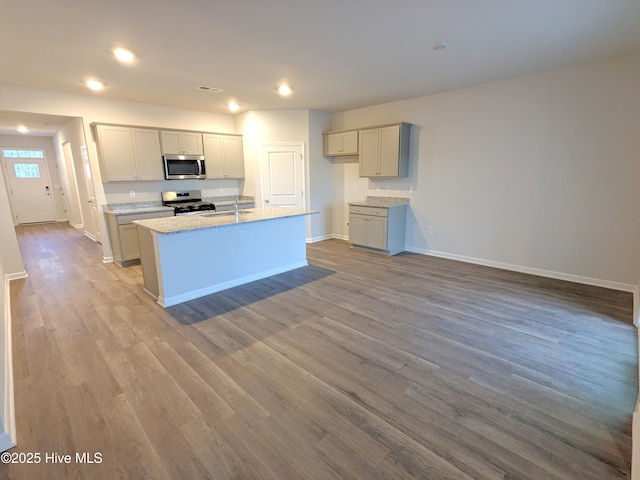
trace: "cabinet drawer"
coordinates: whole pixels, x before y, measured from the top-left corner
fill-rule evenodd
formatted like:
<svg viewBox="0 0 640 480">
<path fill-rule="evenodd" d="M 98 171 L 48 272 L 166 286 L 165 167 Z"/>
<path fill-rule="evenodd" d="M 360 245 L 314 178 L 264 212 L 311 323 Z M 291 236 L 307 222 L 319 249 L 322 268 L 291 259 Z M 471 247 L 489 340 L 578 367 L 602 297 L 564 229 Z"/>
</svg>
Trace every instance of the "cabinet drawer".
<svg viewBox="0 0 640 480">
<path fill-rule="evenodd" d="M 116 220 L 118 225 L 126 225 L 131 223 L 135 220 L 140 220 L 154 218 L 166 217 L 170 216 L 174 216 L 173 210 L 169 212 L 156 212 L 133 214 L 117 215 Z"/>
<path fill-rule="evenodd" d="M 349 208 L 349 214 L 359 214 L 386 217 L 388 216 L 388 208 L 373 207 L 355 206 L 351 205 Z"/>
</svg>

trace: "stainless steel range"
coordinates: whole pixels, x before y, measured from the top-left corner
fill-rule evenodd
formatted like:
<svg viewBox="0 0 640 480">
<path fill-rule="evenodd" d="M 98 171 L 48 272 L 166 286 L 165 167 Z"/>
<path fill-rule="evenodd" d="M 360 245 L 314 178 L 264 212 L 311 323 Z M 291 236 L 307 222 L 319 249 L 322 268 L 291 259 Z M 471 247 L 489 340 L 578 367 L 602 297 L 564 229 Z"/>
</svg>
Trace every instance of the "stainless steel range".
<svg viewBox="0 0 640 480">
<path fill-rule="evenodd" d="M 181 215 L 192 215 L 208 211 L 215 211 L 215 204 L 210 202 L 202 202 L 202 195 L 200 190 L 194 190 L 192 191 L 185 191 L 177 192 L 173 191 L 167 192 L 162 192 L 162 205 L 167 206 L 174 207 L 174 212 L 176 216 Z"/>
</svg>

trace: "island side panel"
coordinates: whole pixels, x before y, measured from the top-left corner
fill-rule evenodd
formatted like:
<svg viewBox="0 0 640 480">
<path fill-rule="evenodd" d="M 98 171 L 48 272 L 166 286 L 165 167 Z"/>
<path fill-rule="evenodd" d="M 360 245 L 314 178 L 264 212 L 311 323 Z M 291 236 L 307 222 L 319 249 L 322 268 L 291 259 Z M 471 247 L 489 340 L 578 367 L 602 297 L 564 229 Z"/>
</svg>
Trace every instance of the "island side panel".
<svg viewBox="0 0 640 480">
<path fill-rule="evenodd" d="M 160 295 L 160 287 L 158 279 L 158 275 L 156 259 L 156 254 L 157 242 L 155 238 L 155 234 L 149 229 L 137 224 L 138 237 L 140 249 L 141 263 L 145 290 L 157 299 Z"/>
<path fill-rule="evenodd" d="M 233 224 L 221 227 L 193 230 L 170 234 L 156 234 L 156 259 L 159 288 L 158 303 L 166 307 L 307 265 L 305 231 L 305 215 L 254 222 Z"/>
</svg>

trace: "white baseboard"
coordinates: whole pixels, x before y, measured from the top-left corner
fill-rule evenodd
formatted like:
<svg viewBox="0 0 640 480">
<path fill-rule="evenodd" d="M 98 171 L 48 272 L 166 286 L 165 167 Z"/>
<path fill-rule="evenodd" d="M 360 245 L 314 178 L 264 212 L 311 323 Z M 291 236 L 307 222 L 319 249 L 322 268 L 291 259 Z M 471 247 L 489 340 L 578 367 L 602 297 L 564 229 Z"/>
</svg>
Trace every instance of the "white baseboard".
<svg viewBox="0 0 640 480">
<path fill-rule="evenodd" d="M 4 451 L 15 446 L 16 442 L 15 408 L 14 397 L 13 365 L 12 342 L 11 312 L 10 295 L 10 285 L 9 274 L 5 278 L 5 288 L 3 293 L 5 296 L 4 326 L 5 344 L 5 354 L 4 363 L 5 369 L 4 373 L 5 383 L 3 390 L 4 405 L 2 426 L 4 431 L 0 433 L 0 451 Z"/>
<path fill-rule="evenodd" d="M 629 284 L 559 272 L 488 260 L 443 252 L 413 248 L 406 248 L 406 251 L 432 256 L 470 263 L 539 276 L 589 285 L 612 289 L 622 291 L 632 292 L 635 298 L 638 294 L 639 289 L 638 285 Z"/>
<path fill-rule="evenodd" d="M 76 224 L 70 220 L 69 219 L 69 224 L 73 227 L 77 229 L 80 229 L 84 227 L 85 226 L 81 223 L 82 224 Z"/>
<path fill-rule="evenodd" d="M 108 256 L 110 257 L 103 257 L 103 263 L 110 263 L 114 262 L 114 260 L 113 256 Z"/>
<path fill-rule="evenodd" d="M 26 278 L 28 277 L 28 275 L 26 271 L 21 271 L 23 272 L 19 272 L 6 275 L 6 280 L 9 281 Z"/>
<path fill-rule="evenodd" d="M 325 240 L 329 239 L 334 238 L 333 235 L 329 234 L 328 235 L 324 235 L 316 237 L 308 238 L 306 239 L 306 243 L 314 243 Z"/>
<path fill-rule="evenodd" d="M 334 234 L 330 237 L 334 239 L 344 240 L 348 241 L 349 237 L 348 235 L 344 235 Z"/>
<path fill-rule="evenodd" d="M 95 237 L 88 232 L 87 231 L 83 231 L 84 235 L 90 239 L 95 242 L 97 241 Z"/>
</svg>

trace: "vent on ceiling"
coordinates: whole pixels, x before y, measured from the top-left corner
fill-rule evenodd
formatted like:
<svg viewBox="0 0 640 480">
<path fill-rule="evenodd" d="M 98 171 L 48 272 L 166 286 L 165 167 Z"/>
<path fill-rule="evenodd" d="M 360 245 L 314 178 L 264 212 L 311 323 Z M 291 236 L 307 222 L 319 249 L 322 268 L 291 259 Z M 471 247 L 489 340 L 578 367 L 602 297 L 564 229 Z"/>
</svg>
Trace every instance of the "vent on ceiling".
<svg viewBox="0 0 640 480">
<path fill-rule="evenodd" d="M 197 89 L 213 93 L 219 93 L 223 91 L 222 89 L 208 86 L 198 86 Z"/>
</svg>

